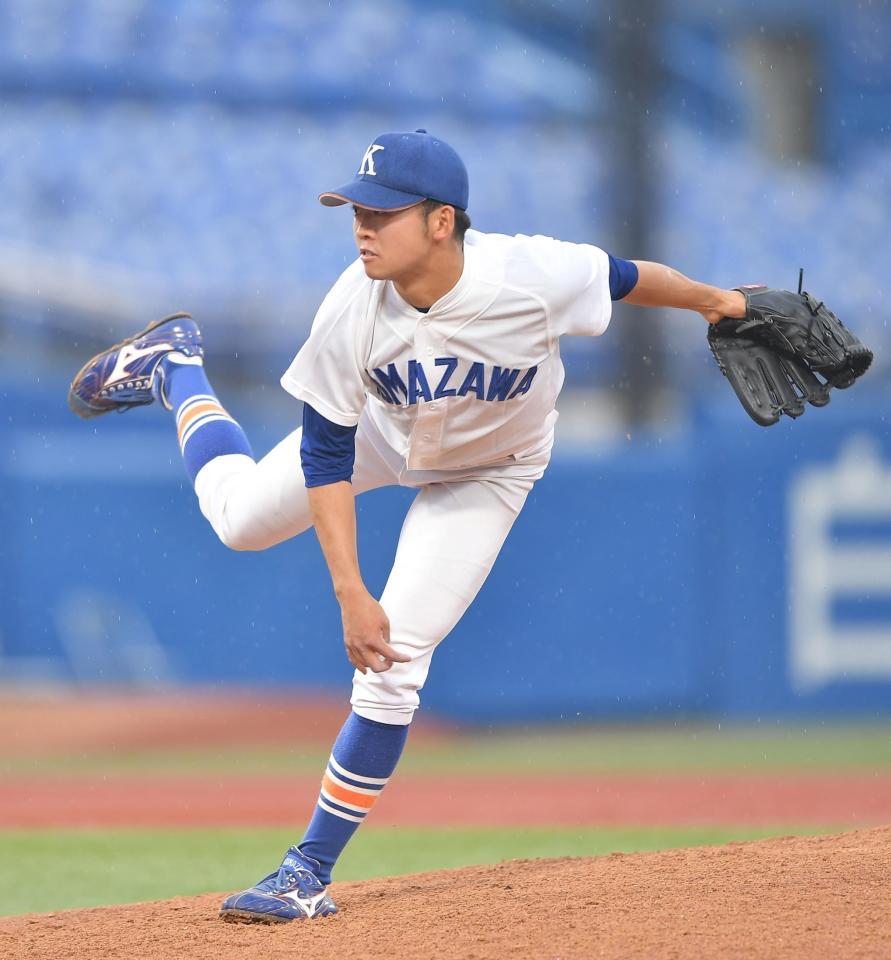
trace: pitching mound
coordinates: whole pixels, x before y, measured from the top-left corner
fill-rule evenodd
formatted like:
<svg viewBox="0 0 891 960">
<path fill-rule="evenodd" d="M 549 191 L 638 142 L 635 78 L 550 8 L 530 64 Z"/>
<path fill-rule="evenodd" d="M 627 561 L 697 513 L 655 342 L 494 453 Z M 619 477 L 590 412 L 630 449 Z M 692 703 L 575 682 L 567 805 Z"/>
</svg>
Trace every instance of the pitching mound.
<svg viewBox="0 0 891 960">
<path fill-rule="evenodd" d="M 0 919 L 0 955 L 6 958 L 92 960 L 150 957 L 154 960 L 310 957 L 318 959 L 353 957 L 395 960 L 529 958 L 643 957 L 648 958 L 884 958 L 891 956 L 891 914 L 888 909 L 891 826 L 830 837 L 792 838 L 648 854 L 524 861 L 334 886 L 342 912 L 334 918 L 273 926 L 225 924 L 216 917 L 221 894 L 135 905 Z M 64 864 L 51 879 L 64 883 Z"/>
</svg>

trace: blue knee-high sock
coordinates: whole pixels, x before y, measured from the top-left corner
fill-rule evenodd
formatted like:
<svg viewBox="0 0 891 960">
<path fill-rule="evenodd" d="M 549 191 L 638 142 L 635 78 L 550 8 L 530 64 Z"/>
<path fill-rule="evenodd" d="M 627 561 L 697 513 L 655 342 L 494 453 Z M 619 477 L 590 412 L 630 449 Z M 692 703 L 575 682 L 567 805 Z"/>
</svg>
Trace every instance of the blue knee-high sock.
<svg viewBox="0 0 891 960">
<path fill-rule="evenodd" d="M 241 427 L 220 404 L 206 376 L 203 365 L 198 358 L 188 358 L 176 353 L 170 353 L 161 360 L 161 387 L 165 398 L 175 414 L 180 447 L 187 471 L 193 482 L 203 466 L 216 457 L 228 454 L 242 454 L 252 456 L 250 445 Z"/>
<path fill-rule="evenodd" d="M 332 867 L 357 828 L 366 816 L 396 767 L 407 737 L 408 726 L 387 724 L 367 719 L 351 713 L 341 730 L 335 743 L 323 779 L 320 795 L 312 818 L 299 848 L 301 852 L 319 862 L 321 867 L 318 879 L 324 884 L 330 883 Z"/>
</svg>

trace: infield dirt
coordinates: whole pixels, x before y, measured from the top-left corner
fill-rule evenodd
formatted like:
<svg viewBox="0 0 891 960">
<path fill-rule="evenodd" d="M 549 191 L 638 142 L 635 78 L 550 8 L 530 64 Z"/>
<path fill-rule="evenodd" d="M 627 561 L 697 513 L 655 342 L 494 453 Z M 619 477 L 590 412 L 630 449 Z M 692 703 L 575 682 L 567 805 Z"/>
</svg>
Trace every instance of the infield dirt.
<svg viewBox="0 0 891 960">
<path fill-rule="evenodd" d="M 494 960 L 498 958 L 753 958 L 886 958 L 891 956 L 891 912 L 888 908 L 891 873 L 891 826 L 825 837 L 789 838 L 644 854 L 523 861 L 332 886 L 341 914 L 329 919 L 272 926 L 227 924 L 217 918 L 221 894 L 123 906 L 0 919 L 0 955 L 6 958 L 93 960 L 150 957 L 154 960 L 232 960 L 245 957 L 382 958 L 389 960 Z M 51 881 L 64 882 L 63 864 Z"/>
</svg>

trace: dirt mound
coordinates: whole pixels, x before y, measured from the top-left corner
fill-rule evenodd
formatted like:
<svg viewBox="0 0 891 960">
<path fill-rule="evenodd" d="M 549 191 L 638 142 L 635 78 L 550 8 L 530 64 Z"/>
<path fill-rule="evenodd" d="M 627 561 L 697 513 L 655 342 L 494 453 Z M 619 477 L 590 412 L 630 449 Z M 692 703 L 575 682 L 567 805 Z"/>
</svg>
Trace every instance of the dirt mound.
<svg viewBox="0 0 891 960">
<path fill-rule="evenodd" d="M 646 854 L 525 861 L 334 886 L 332 891 L 342 910 L 338 916 L 320 921 L 272 926 L 225 924 L 216 917 L 221 895 L 0 919 L 0 955 L 6 958 L 93 960 L 146 957 L 156 960 L 229 960 L 236 957 L 386 958 L 390 960 L 485 960 L 508 957 L 537 958 L 643 957 L 650 958 L 886 958 L 891 955 L 891 916 L 887 908 L 891 826 L 829 837 L 791 838 Z M 65 882 L 63 870 L 52 881 Z"/>
</svg>

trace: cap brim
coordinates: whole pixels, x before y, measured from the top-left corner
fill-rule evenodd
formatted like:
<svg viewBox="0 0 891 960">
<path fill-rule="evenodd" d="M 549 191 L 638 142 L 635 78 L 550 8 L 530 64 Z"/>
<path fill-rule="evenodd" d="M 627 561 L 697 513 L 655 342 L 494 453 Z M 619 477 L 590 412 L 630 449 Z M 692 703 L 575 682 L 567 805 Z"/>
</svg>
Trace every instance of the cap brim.
<svg viewBox="0 0 891 960">
<path fill-rule="evenodd" d="M 326 206 L 336 206 L 349 203 L 366 209 L 395 211 L 412 207 L 425 200 L 425 196 L 420 196 L 395 190 L 386 186 L 366 180 L 355 180 L 333 191 L 322 193 L 319 197 L 319 202 Z"/>
</svg>

